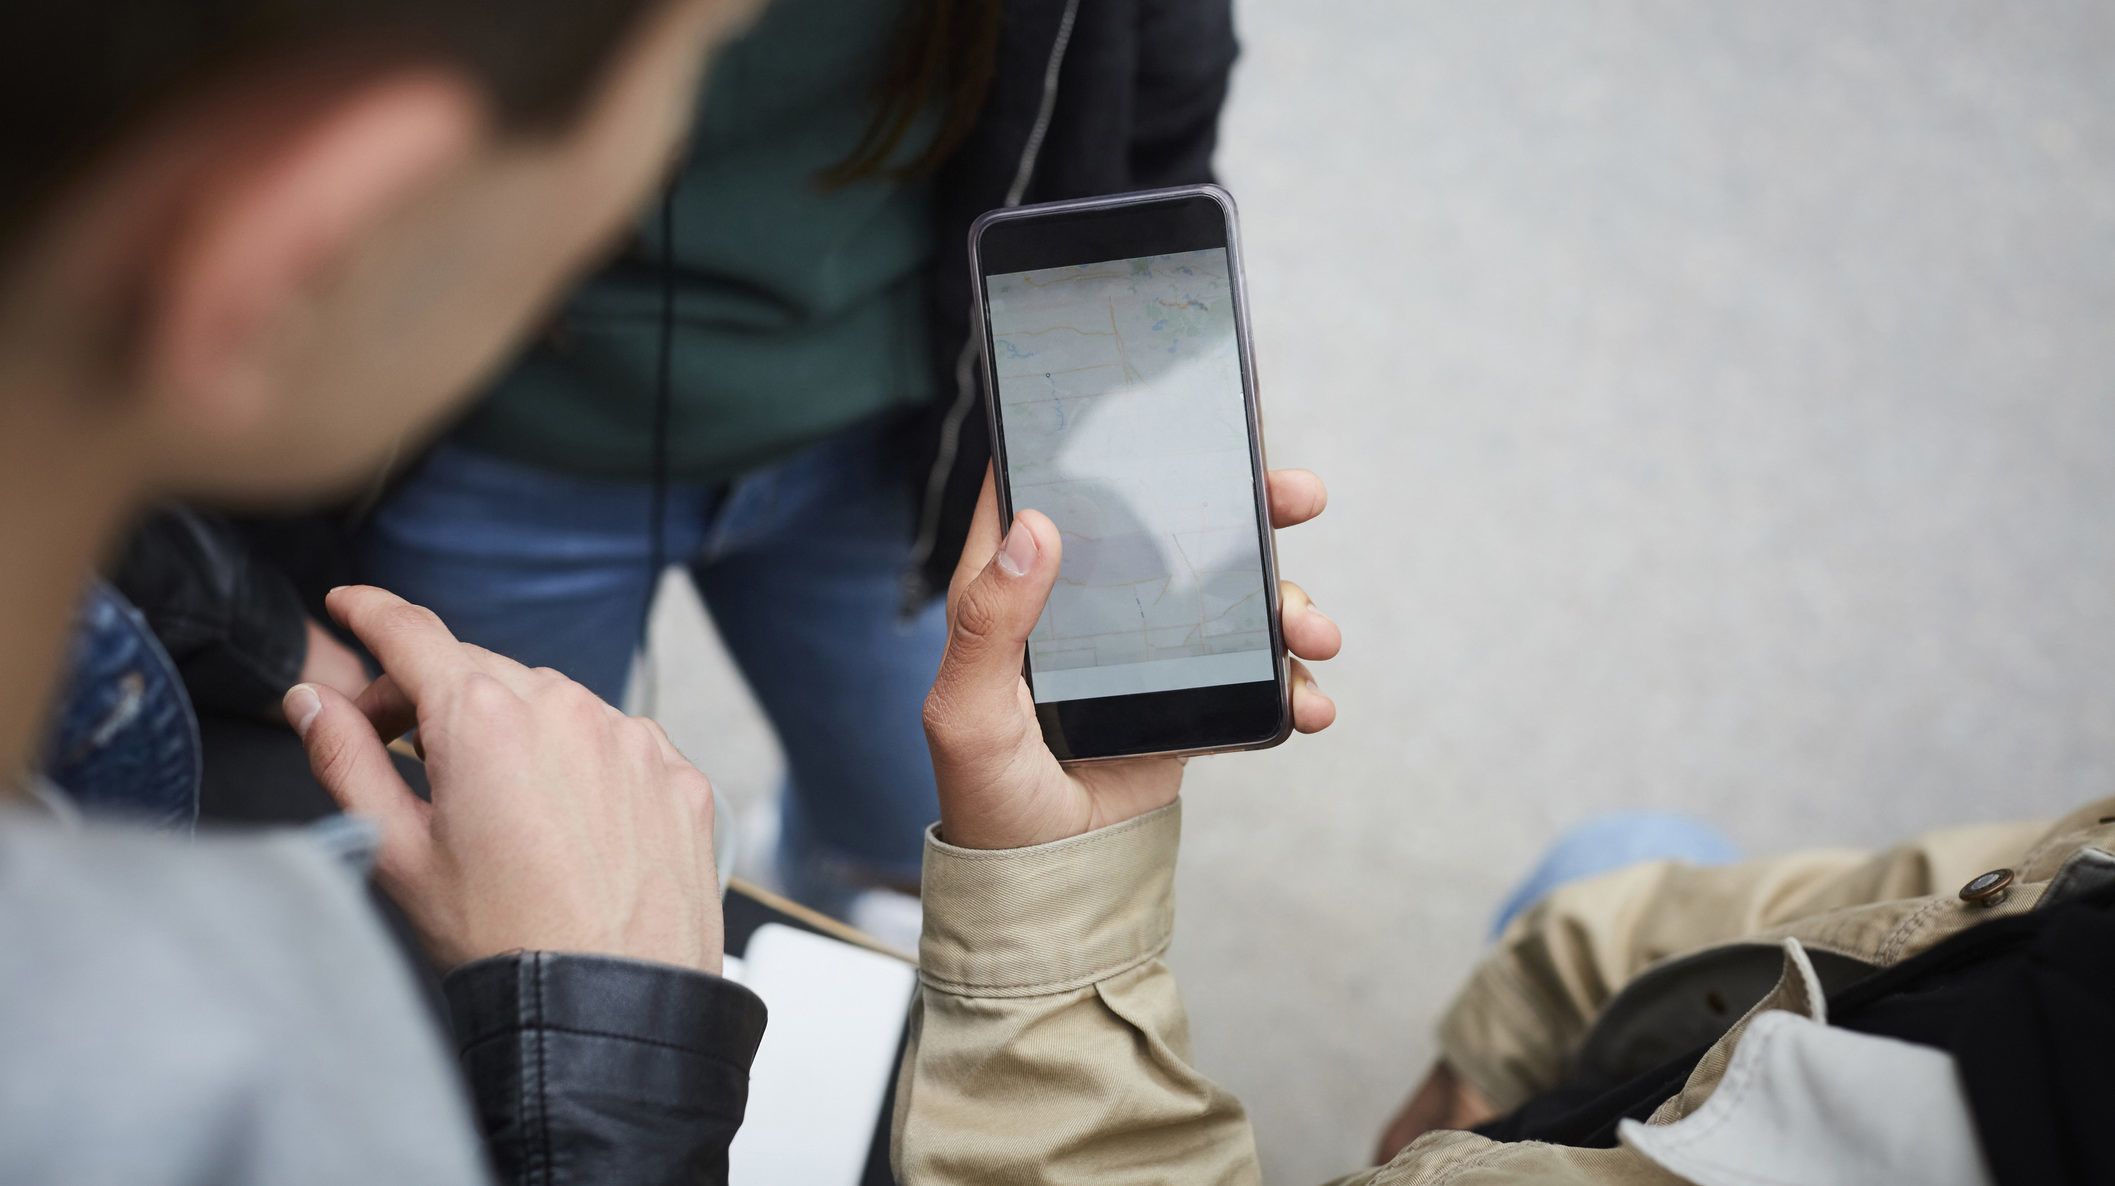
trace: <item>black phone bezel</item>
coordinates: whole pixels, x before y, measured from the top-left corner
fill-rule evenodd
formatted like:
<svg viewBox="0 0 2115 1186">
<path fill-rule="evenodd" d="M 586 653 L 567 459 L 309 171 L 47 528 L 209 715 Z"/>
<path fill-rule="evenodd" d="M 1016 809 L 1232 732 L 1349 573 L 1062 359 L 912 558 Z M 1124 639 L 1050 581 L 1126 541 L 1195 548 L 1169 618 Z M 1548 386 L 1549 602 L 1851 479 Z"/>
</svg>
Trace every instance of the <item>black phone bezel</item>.
<svg viewBox="0 0 2115 1186">
<path fill-rule="evenodd" d="M 1046 268 L 1099 263 L 1216 248 L 1227 251 L 1251 458 L 1251 478 L 1274 664 L 1272 680 L 1036 704 L 1037 715 L 1048 747 L 1061 761 L 1086 761 L 1149 755 L 1255 749 L 1280 744 L 1291 732 L 1288 674 L 1284 657 L 1274 545 L 1270 533 L 1261 422 L 1235 213 L 1230 197 L 1215 187 L 1189 187 L 1085 202 L 1064 202 L 992 212 L 978 221 L 971 234 L 971 257 L 985 380 L 985 399 L 1001 512 L 1008 523 L 1014 516 L 986 305 L 989 276 Z M 1033 689 L 1033 663 L 1023 671 Z"/>
</svg>

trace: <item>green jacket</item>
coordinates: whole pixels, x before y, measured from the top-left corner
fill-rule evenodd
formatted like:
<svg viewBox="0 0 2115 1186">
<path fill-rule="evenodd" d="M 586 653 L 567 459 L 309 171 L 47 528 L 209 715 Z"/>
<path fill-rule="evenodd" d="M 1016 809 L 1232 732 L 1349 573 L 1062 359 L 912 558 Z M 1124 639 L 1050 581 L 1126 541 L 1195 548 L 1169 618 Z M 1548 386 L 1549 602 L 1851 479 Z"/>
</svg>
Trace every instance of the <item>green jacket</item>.
<svg viewBox="0 0 2115 1186">
<path fill-rule="evenodd" d="M 818 176 L 854 151 L 874 110 L 874 92 L 907 5 L 899 0 L 846 4 L 823 0 L 777 0 L 752 30 L 718 57 L 704 88 L 696 130 L 668 196 L 670 235 L 663 234 L 663 209 L 647 211 L 629 249 L 570 297 L 553 327 L 458 430 L 461 442 L 502 456 L 575 474 L 643 480 L 652 474 L 666 282 L 671 297 L 668 461 L 677 480 L 723 481 L 875 415 L 932 402 L 940 386 L 930 355 L 930 275 L 936 246 L 930 183 L 873 179 L 827 188 Z M 931 126 L 914 130 L 902 152 L 912 155 L 930 141 Z"/>
</svg>

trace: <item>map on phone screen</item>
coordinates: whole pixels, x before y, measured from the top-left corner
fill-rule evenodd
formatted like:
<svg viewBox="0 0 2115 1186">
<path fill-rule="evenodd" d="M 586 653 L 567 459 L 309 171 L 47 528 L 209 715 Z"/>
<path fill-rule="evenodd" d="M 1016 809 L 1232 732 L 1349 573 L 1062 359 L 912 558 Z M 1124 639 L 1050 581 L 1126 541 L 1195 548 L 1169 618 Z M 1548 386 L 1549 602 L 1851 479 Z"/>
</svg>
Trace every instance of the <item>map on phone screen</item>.
<svg viewBox="0 0 2115 1186">
<path fill-rule="evenodd" d="M 1011 493 L 1016 508 L 1041 510 L 1059 526 L 1065 548 L 1058 585 L 1030 641 L 1032 683 L 1038 703 L 1272 680 L 1275 676 L 1231 281 L 1226 250 L 1213 249 L 995 275 L 987 279 L 987 305 Z"/>
</svg>

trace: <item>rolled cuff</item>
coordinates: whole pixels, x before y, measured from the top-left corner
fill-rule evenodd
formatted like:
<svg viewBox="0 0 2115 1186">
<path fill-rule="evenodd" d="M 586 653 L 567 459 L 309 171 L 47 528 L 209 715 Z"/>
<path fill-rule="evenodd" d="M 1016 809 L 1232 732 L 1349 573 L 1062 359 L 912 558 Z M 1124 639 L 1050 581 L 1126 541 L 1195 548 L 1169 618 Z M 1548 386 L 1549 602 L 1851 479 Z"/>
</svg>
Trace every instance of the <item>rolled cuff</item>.
<svg viewBox="0 0 2115 1186">
<path fill-rule="evenodd" d="M 1026 997 L 1067 992 L 1104 980 L 1161 955 L 1170 941 L 1173 924 L 1173 880 L 1180 835 L 1180 802 L 1080 837 L 1029 848 L 1006 850 L 966 850 L 941 841 L 936 829 L 928 833 L 923 878 L 924 929 L 920 945 L 920 980 L 935 990 L 968 997 Z"/>
</svg>

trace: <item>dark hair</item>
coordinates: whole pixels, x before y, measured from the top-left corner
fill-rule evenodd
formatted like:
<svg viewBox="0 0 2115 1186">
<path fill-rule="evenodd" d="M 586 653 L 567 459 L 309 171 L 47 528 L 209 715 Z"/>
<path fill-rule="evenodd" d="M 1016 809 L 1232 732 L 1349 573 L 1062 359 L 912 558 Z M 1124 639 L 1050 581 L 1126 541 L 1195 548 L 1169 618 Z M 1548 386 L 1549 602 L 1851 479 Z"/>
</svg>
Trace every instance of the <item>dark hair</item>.
<svg viewBox="0 0 2115 1186">
<path fill-rule="evenodd" d="M 936 170 L 966 138 L 980 114 L 995 71 L 1001 7 L 1001 0 L 914 0 L 899 28 L 890 64 L 876 85 L 874 113 L 859 144 L 845 160 L 822 173 L 823 184 L 835 186 L 867 178 L 908 178 Z M 934 139 L 909 161 L 894 161 L 912 129 L 936 100 L 939 105 L 939 127 Z"/>
<path fill-rule="evenodd" d="M 250 72 L 310 60 L 441 61 L 464 71 L 485 88 L 499 118 L 509 127 L 554 127 L 578 109 L 637 20 L 666 0 L 0 0 L 0 252 L 5 252 L 68 184 L 142 123 L 168 106 Z"/>
</svg>

